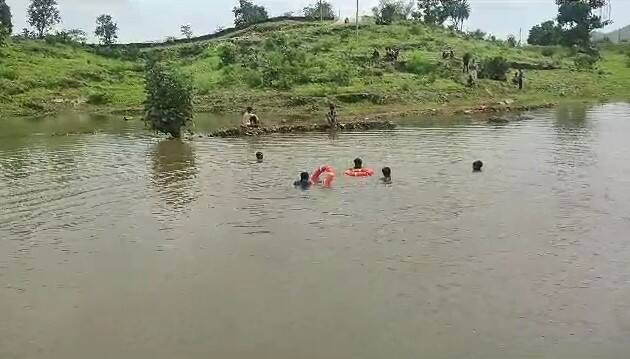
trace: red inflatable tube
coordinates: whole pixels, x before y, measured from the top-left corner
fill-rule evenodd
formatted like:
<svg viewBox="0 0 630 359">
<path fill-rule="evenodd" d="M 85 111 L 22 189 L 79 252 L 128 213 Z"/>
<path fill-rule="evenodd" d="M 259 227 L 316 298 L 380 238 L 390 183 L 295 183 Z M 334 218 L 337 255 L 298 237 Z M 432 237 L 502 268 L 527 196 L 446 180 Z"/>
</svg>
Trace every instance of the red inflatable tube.
<svg viewBox="0 0 630 359">
<path fill-rule="evenodd" d="M 325 187 L 331 187 L 336 177 L 336 175 L 333 168 L 327 165 L 320 167 L 316 169 L 311 178 L 311 183 L 315 184 L 323 183 L 324 188 Z M 322 176 L 323 178 L 323 182 L 322 181 Z"/>
<path fill-rule="evenodd" d="M 373 176 L 376 172 L 372 169 L 368 168 L 364 168 L 360 169 L 349 169 L 344 173 L 348 176 L 355 177 L 368 177 Z"/>
</svg>

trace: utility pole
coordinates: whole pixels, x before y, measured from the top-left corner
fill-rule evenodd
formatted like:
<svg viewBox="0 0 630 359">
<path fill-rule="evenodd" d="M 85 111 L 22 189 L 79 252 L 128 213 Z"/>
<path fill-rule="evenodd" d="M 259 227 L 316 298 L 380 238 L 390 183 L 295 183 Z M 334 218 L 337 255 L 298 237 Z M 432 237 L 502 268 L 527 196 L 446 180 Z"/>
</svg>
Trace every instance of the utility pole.
<svg viewBox="0 0 630 359">
<path fill-rule="evenodd" d="M 323 22 L 323 13 L 322 0 L 319 1 L 320 13 L 320 22 Z"/>
<path fill-rule="evenodd" d="M 356 30 L 357 40 L 359 36 L 359 0 L 357 0 L 356 11 Z"/>
</svg>

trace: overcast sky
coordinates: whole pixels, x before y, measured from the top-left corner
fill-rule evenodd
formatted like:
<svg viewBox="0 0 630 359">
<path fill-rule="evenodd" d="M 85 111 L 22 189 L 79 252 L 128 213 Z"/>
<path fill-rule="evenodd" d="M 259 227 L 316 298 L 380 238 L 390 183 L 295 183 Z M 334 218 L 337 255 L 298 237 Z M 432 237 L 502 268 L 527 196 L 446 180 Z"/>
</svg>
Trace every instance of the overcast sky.
<svg viewBox="0 0 630 359">
<path fill-rule="evenodd" d="M 183 24 L 191 24 L 195 34 L 199 35 L 214 32 L 219 26 L 231 27 L 233 23 L 232 8 L 239 2 L 235 0 L 58 0 L 63 21 L 62 28 L 80 28 L 92 34 L 96 17 L 103 13 L 110 13 L 118 23 L 120 29 L 119 42 L 136 42 L 162 40 L 168 36 L 179 36 L 179 27 Z M 554 0 L 470 0 L 472 7 L 471 17 L 465 26 L 470 30 L 480 28 L 502 38 L 512 33 L 518 36 L 519 28 L 523 28 L 523 37 L 527 38 L 527 31 L 531 26 L 553 17 L 556 11 Z M 297 13 L 307 4 L 315 0 L 257 0 L 256 3 L 264 5 L 272 17 L 290 11 Z M 630 0 L 612 0 L 613 6 L 612 18 L 616 23 L 609 30 L 630 24 Z M 26 26 L 26 9 L 30 0 L 5 0 L 12 9 L 16 33 Z M 345 17 L 353 16 L 357 0 L 332 0 L 333 7 Z M 369 14 L 371 7 L 377 4 L 379 0 L 360 0 L 361 13 Z"/>
</svg>

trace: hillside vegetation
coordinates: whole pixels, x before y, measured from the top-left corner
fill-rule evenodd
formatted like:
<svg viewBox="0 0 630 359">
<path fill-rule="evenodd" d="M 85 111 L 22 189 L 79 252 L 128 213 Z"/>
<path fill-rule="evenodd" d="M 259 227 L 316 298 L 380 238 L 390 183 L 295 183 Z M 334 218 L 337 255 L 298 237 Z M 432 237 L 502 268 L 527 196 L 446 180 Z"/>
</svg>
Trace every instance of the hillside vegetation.
<svg viewBox="0 0 630 359">
<path fill-rule="evenodd" d="M 476 39 L 472 36 L 418 24 L 364 25 L 357 34 L 353 26 L 285 21 L 276 23 L 260 24 L 226 36 L 190 44 L 168 45 L 144 50 L 117 48 L 106 51 L 78 46 L 31 41 L 14 41 L 0 51 L 0 114 L 40 114 L 66 106 L 106 111 L 140 111 L 143 103 L 143 56 L 158 56 L 193 75 L 195 111 L 237 112 L 250 105 L 265 112 L 302 116 L 319 116 L 330 101 L 339 104 L 343 114 L 355 115 L 428 110 L 449 111 L 480 105 L 494 105 L 500 102 L 518 105 L 533 105 L 573 98 L 601 99 L 630 97 L 630 71 L 625 49 L 612 47 L 602 52 L 603 59 L 592 69 L 580 59 L 584 56 L 559 47 L 511 47 L 505 42 Z M 477 86 L 469 87 L 462 71 L 462 56 L 468 52 L 481 63 L 495 57 L 503 57 L 510 68 L 507 73 L 508 81 L 479 80 Z M 515 68 L 526 68 L 526 88 L 521 92 L 509 81 Z M 384 59 L 387 46 L 401 49 L 397 62 Z M 455 59 L 442 59 L 442 51 L 453 48 Z M 371 56 L 376 48 L 381 53 L 378 60 Z"/>
<path fill-rule="evenodd" d="M 626 42 L 630 41 L 630 25 L 621 28 L 607 33 L 599 32 L 595 32 L 593 35 L 593 40 L 597 41 L 601 41 L 606 39 L 611 41 L 615 43 L 620 42 Z"/>
</svg>

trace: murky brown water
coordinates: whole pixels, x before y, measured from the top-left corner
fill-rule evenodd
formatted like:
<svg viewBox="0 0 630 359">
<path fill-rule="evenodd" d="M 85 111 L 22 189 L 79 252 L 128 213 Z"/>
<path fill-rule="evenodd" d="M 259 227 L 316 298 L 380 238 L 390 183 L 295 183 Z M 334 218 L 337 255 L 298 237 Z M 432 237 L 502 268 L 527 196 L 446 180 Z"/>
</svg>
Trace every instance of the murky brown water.
<svg viewBox="0 0 630 359">
<path fill-rule="evenodd" d="M 466 121 L 423 123 L 393 131 L 329 135 L 273 136 L 255 139 L 197 139 L 191 142 L 162 141 L 142 131 L 137 124 L 103 119 L 72 119 L 73 126 L 97 133 L 58 137 L 43 135 L 61 123 L 4 123 L 0 148 L 0 358 L 85 359 L 270 358 L 627 358 L 630 348 L 630 105 L 617 104 L 591 108 L 567 107 L 534 113 L 534 120 L 499 126 Z M 340 170 L 360 155 L 369 166 L 393 166 L 394 184 L 386 187 L 375 180 L 339 179 L 332 190 L 298 191 L 289 186 L 300 172 L 328 162 Z M 471 161 L 482 158 L 487 165 L 483 174 L 471 174 Z M 256 151 L 263 150 L 267 160 L 261 165 L 251 159 Z"/>
</svg>

